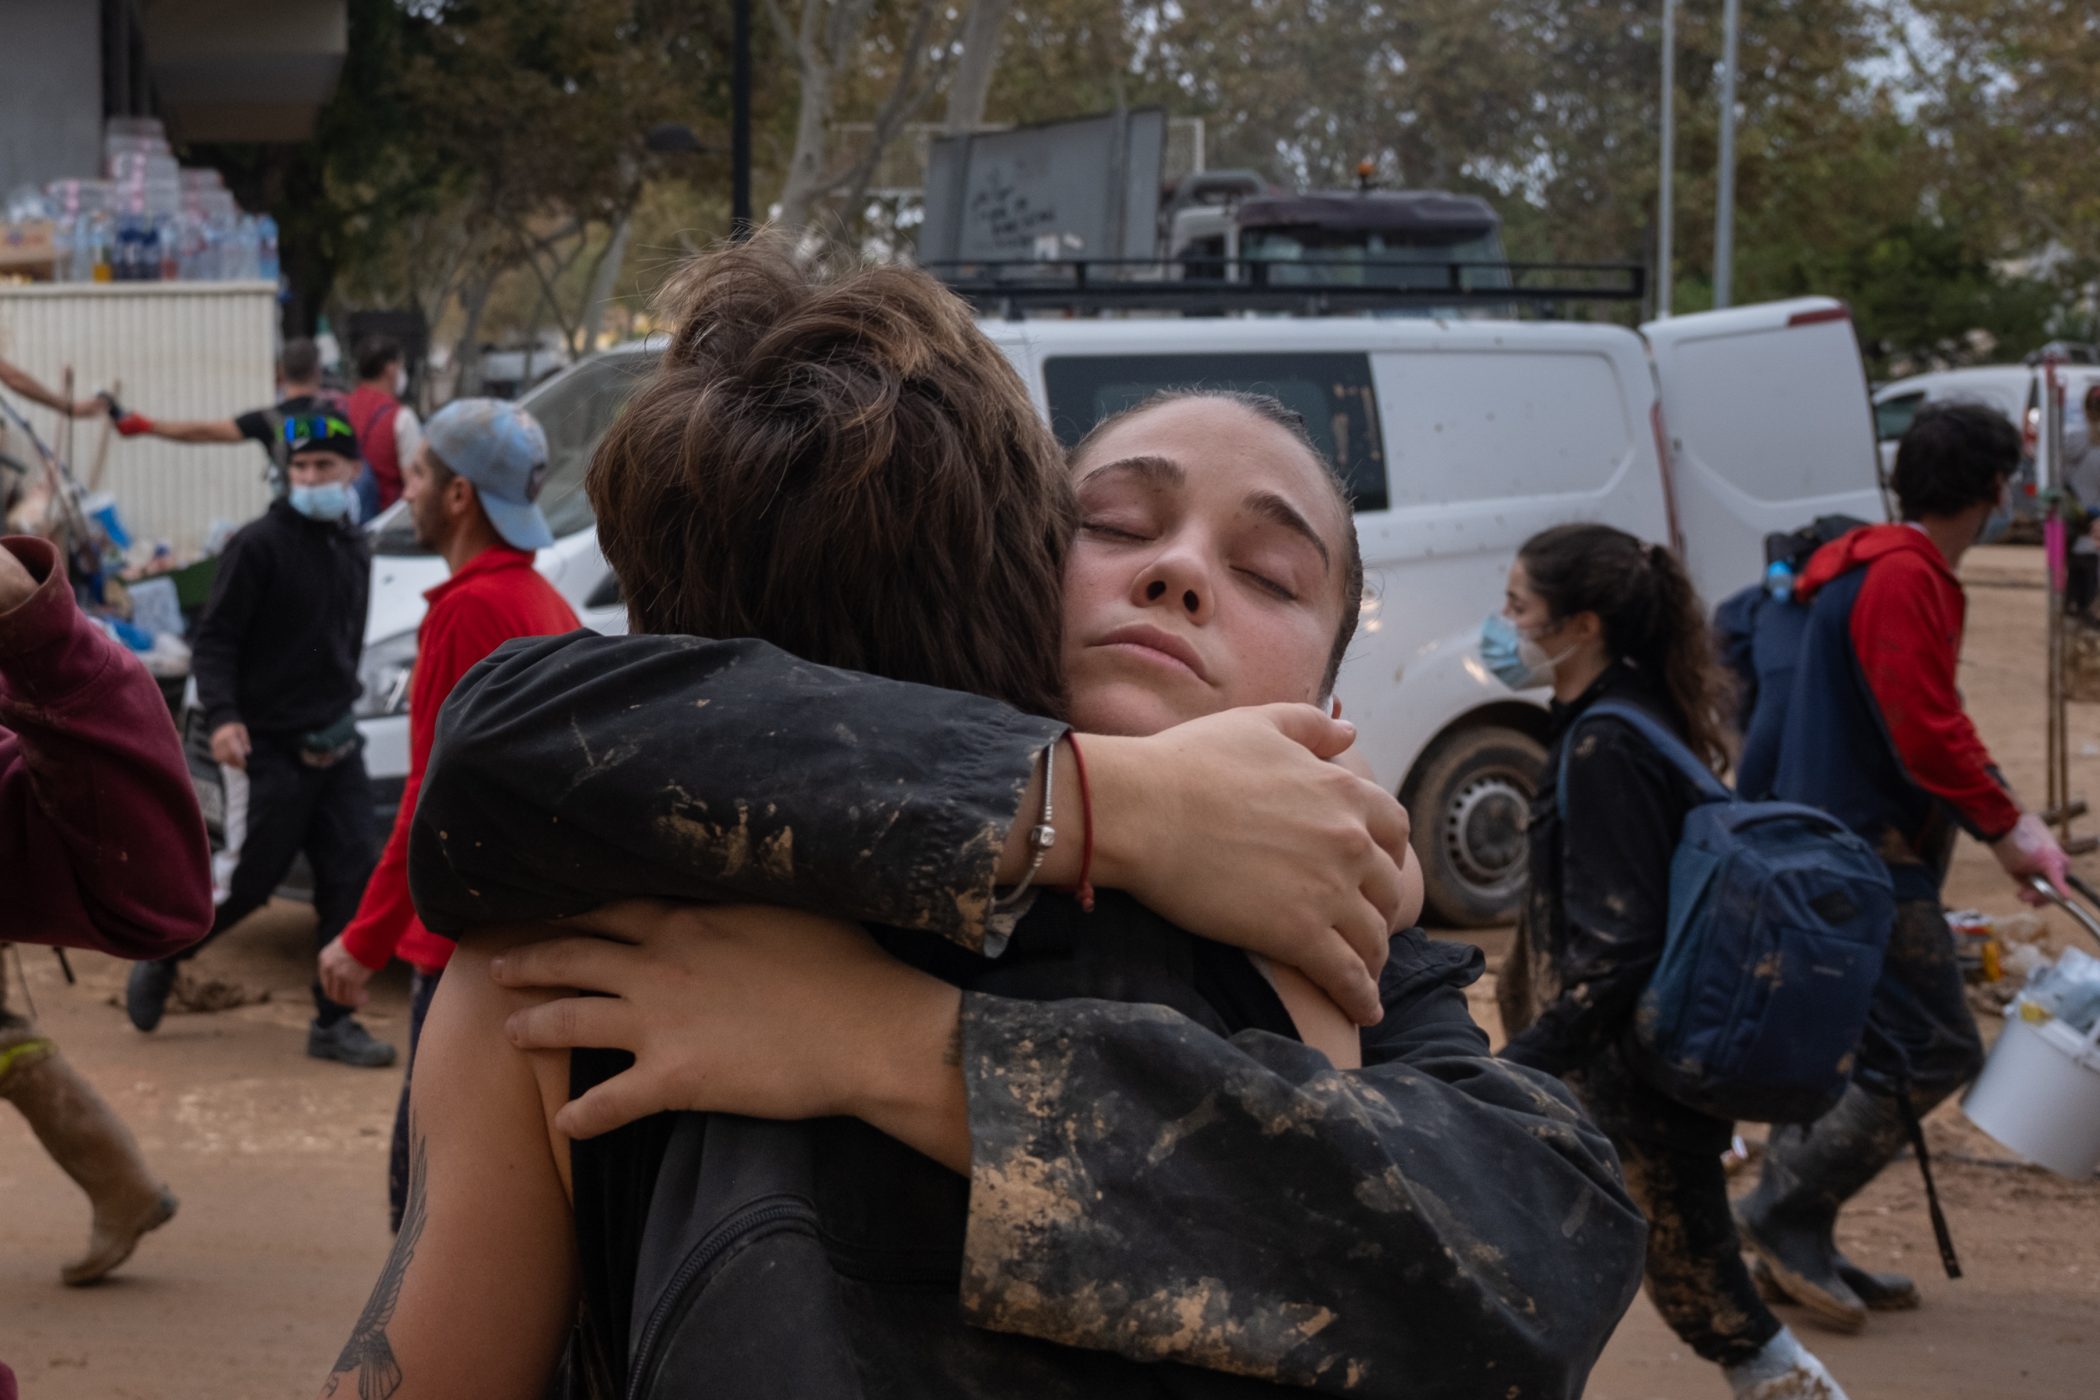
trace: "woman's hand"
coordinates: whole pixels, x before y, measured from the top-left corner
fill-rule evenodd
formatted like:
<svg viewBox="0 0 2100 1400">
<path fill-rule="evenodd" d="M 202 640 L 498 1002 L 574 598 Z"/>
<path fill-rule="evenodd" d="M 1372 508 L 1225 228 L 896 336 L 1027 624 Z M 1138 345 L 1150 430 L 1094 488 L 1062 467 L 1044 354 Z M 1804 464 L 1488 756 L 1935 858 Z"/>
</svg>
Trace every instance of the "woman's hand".
<svg viewBox="0 0 2100 1400">
<path fill-rule="evenodd" d="M 523 1050 L 610 1048 L 632 1052 L 636 1064 L 558 1111 L 555 1127 L 572 1138 L 590 1138 L 653 1113 L 674 1110 L 717 1111 L 776 1120 L 852 1115 L 958 1169 L 967 1168 L 969 1143 L 961 1073 L 950 1051 L 959 1029 L 960 991 L 887 955 L 861 928 L 831 919 L 780 908 L 675 906 L 634 900 L 564 922 L 563 927 L 606 936 L 565 936 L 504 951 L 491 965 L 492 978 L 510 988 L 570 988 L 602 995 L 566 997 L 519 1010 L 506 1023 L 511 1041 Z"/>
<path fill-rule="evenodd" d="M 1382 1016 L 1377 988 L 1390 934 L 1418 909 L 1404 875 L 1410 828 L 1405 810 L 1391 793 L 1329 761 L 1351 747 L 1355 729 L 1307 705 L 1279 704 L 1220 712 L 1143 738 L 1083 737 L 1093 786 L 1097 885 L 1121 889 L 1190 932 L 1243 948 L 1302 971 L 1360 1025 L 1375 1025 Z"/>
</svg>

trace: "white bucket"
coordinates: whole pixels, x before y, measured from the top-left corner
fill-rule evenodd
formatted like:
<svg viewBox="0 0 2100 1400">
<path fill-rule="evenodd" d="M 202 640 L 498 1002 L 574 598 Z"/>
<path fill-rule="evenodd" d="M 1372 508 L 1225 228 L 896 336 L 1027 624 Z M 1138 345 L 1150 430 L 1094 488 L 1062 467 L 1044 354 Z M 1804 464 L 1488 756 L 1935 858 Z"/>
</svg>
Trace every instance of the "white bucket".
<svg viewBox="0 0 2100 1400">
<path fill-rule="evenodd" d="M 1994 1046 L 1983 1071 L 1962 1102 L 1964 1110 L 1973 1123 L 2001 1143 L 2040 1166 L 2074 1179 L 2089 1178 L 2100 1165 L 2100 1024 L 2084 1036 L 2055 1018 L 2032 1022 L 2023 1015 L 2028 1003 L 2017 1001 L 2008 1009 L 2004 1030 Z"/>
</svg>

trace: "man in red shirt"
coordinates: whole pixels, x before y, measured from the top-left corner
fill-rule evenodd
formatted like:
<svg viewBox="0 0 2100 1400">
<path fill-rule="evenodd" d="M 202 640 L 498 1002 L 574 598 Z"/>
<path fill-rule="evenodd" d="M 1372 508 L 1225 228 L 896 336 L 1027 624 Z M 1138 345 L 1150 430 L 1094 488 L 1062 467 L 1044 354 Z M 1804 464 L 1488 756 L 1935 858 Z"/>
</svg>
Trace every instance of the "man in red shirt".
<svg viewBox="0 0 2100 1400">
<path fill-rule="evenodd" d="M 213 921 L 208 844 L 177 736 L 157 685 L 141 666 L 79 613 L 60 552 L 41 538 L 0 538 L 0 880 L 0 950 L 10 941 L 82 947 L 132 959 L 168 956 L 198 941 Z M 176 1199 L 147 1167 L 123 1122 L 36 1027 L 7 1008 L 4 962 L 0 962 L 0 1095 L 20 1109 L 50 1156 L 90 1197 L 94 1218 L 88 1253 L 61 1272 L 69 1284 L 92 1283 L 119 1265 L 143 1234 L 171 1218 Z"/>
<path fill-rule="evenodd" d="M 407 879 L 408 836 L 443 704 L 460 678 L 502 643 L 515 638 L 565 633 L 580 626 L 572 609 L 533 567 L 533 551 L 553 544 L 552 531 L 535 503 L 545 475 L 547 450 L 543 431 L 529 413 L 501 399 L 456 400 L 432 417 L 406 473 L 404 488 L 419 542 L 445 558 L 452 577 L 427 592 L 410 692 L 411 764 L 392 833 L 353 921 L 318 956 L 325 995 L 349 1006 L 363 1005 L 371 976 L 398 955 L 413 968 L 408 1063 L 393 1138 L 389 1185 L 393 1225 L 398 1229 L 407 1186 L 407 1114 L 416 1044 L 435 986 L 454 944 L 431 934 L 415 915 Z"/>
<path fill-rule="evenodd" d="M 373 518 L 403 494 L 406 468 L 413 461 L 421 440 L 421 429 L 414 411 L 402 403 L 400 396 L 407 388 L 401 346 L 390 338 L 377 336 L 366 339 L 356 351 L 357 383 L 344 409 L 357 437 L 366 468 L 357 484 L 365 520 Z"/>
</svg>

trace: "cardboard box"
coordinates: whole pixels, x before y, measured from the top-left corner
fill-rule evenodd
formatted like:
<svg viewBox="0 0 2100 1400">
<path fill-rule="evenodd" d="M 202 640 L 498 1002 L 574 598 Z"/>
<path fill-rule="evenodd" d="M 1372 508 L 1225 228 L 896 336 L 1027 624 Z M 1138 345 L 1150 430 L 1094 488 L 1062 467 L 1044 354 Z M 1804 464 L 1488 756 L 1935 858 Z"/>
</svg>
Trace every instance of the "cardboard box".
<svg viewBox="0 0 2100 1400">
<path fill-rule="evenodd" d="M 51 221 L 42 220 L 0 225 L 0 272 L 19 273 L 47 279 L 53 275 L 56 256 L 55 227 Z"/>
</svg>

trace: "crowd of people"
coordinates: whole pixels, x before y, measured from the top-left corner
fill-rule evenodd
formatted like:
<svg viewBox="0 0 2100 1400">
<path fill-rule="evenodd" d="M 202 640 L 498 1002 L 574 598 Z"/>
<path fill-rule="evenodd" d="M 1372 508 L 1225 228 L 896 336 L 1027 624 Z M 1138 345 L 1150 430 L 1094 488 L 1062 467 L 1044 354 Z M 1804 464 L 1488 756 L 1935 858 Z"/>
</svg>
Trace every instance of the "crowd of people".
<svg viewBox="0 0 2100 1400">
<path fill-rule="evenodd" d="M 1556 527 L 1522 546 L 1479 651 L 1512 691 L 1551 690 L 1551 743 L 1528 826 L 1530 888 L 1497 996 L 1509 1042 L 1496 1054 L 1466 1006 L 1482 954 L 1423 934 L 1407 813 L 1355 763 L 1333 690 L 1366 586 L 1345 490 L 1293 412 L 1263 395 L 1191 385 L 1111 416 L 1067 454 L 959 300 L 906 268 L 811 269 L 765 239 L 697 259 L 665 291 L 668 349 L 595 453 L 586 485 L 632 633 L 592 635 L 533 568 L 546 440 L 514 404 L 462 399 L 421 423 L 391 399 L 399 351 L 360 354 L 362 408 L 324 399 L 306 346 L 287 346 L 283 405 L 219 424 L 124 418 L 125 432 L 266 445 L 283 494 L 229 544 L 196 639 L 196 677 L 240 855 L 214 910 L 202 826 L 158 691 L 75 614 L 57 555 L 32 541 L 0 551 L 0 851 L 67 876 L 10 909 L 0 937 L 94 947 L 136 960 L 125 1001 L 141 1031 L 158 1024 L 182 960 L 254 912 L 304 851 L 320 916 L 309 1054 L 363 1067 L 395 1059 L 353 1016 L 390 959 L 413 968 L 408 1053 L 388 1182 L 396 1245 L 325 1386 L 372 1396 L 1177 1394 L 1576 1395 L 1642 1280 L 1666 1323 L 1749 1400 L 1842 1400 L 1842 1385 L 1770 1308 L 1784 1300 L 1839 1328 L 1921 1296 L 1837 1251 L 1836 1215 L 1981 1062 L 1938 892 L 1957 828 L 1986 841 L 2014 881 L 2064 880 L 2065 856 L 1995 768 L 1954 687 L 1964 604 L 1956 569 L 2018 467 L 2018 435 L 1984 409 L 1928 409 L 1904 437 L 1892 483 L 1904 519 L 1838 536 L 1730 642 L 1731 684 L 1704 605 L 1670 551 L 1599 523 Z M 1744 797 L 1801 802 L 1836 817 L 1881 859 L 1896 911 L 1848 1086 L 1830 1113 L 1773 1130 L 1755 1190 L 1732 1205 L 1722 1162 L 1735 1124 L 1659 1085 L 1639 1050 L 1640 1005 L 1671 931 L 1671 867 L 1689 815 L 1731 770 Z M 352 715 L 370 559 L 354 521 L 395 490 L 451 578 L 430 592 L 410 693 L 411 774 L 381 854 Z M 103 1275 L 175 1207 L 118 1122 L 35 1030 L 0 1007 L 0 1085 L 95 1202 L 94 1242 L 68 1282 Z"/>
</svg>

